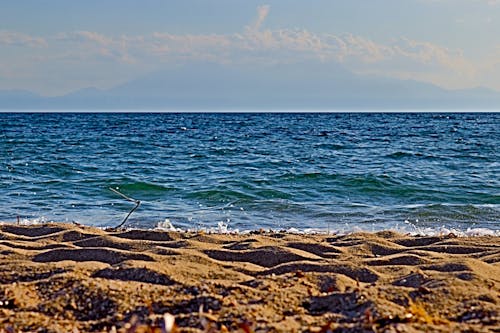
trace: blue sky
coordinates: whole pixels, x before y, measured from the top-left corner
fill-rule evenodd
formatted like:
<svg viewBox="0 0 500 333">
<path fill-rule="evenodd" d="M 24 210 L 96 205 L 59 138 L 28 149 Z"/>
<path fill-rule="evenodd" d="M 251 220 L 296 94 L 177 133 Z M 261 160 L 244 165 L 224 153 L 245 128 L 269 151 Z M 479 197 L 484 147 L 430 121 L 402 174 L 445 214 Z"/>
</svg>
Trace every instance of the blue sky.
<svg viewBox="0 0 500 333">
<path fill-rule="evenodd" d="M 24 89 L 47 95 L 58 95 L 86 87 L 108 88 L 151 72 L 199 62 L 252 66 L 271 66 L 281 63 L 317 62 L 321 64 L 335 63 L 353 72 L 429 82 L 450 89 L 457 89 L 483 86 L 500 91 L 500 0 L 314 0 L 308 1 L 286 0 L 263 1 L 243 0 L 193 0 L 171 1 L 147 0 L 138 1 L 120 0 L 95 1 L 26 0 L 22 1 L 3 1 L 0 12 L 0 89 Z"/>
</svg>

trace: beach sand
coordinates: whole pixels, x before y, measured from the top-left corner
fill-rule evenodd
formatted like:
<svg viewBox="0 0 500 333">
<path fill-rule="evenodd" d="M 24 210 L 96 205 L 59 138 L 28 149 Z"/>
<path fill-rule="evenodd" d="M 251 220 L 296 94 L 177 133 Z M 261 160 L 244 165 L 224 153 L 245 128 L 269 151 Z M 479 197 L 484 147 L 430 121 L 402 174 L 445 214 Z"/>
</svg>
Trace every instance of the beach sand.
<svg viewBox="0 0 500 333">
<path fill-rule="evenodd" d="M 165 314 L 174 315 L 176 326 L 172 331 L 201 332 L 500 332 L 500 237 L 410 236 L 392 232 L 358 233 L 347 235 L 301 235 L 282 233 L 258 232 L 244 235 L 166 232 L 139 230 L 106 231 L 101 229 L 70 224 L 49 224 L 30 226 L 1 224 L 0 232 L 0 332 L 163 332 Z"/>
</svg>

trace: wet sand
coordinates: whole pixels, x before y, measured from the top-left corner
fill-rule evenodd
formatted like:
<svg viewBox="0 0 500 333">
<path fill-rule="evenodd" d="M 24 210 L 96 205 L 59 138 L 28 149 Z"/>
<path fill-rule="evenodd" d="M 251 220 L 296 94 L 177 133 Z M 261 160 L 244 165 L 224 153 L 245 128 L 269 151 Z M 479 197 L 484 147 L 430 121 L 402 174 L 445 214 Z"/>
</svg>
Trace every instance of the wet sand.
<svg viewBox="0 0 500 333">
<path fill-rule="evenodd" d="M 500 237 L 410 236 L 392 232 L 360 233 L 341 236 L 333 235 L 303 235 L 259 232 L 243 235 L 168 232 L 132 230 L 113 231 L 68 224 L 50 224 L 31 226 L 0 224 L 0 332 L 165 332 L 165 313 L 174 316 L 176 326 L 170 331 L 193 332 L 500 332 Z"/>
</svg>

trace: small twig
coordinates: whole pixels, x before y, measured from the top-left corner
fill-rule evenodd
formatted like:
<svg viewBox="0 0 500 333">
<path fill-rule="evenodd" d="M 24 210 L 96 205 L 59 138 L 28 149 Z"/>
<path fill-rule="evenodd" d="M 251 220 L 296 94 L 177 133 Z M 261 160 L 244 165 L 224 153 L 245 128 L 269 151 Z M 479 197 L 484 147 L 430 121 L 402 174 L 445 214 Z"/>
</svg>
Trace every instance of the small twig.
<svg viewBox="0 0 500 333">
<path fill-rule="evenodd" d="M 135 203 L 139 202 L 139 201 L 129 197 L 115 189 L 111 187 L 109 187 L 109 191 L 110 190 L 115 193 L 121 196 L 128 201 L 130 201 Z"/>
<path fill-rule="evenodd" d="M 119 195 L 125 199 L 126 200 L 132 202 L 136 204 L 130 211 L 122 222 L 114 228 L 112 229 L 117 229 L 124 225 L 132 213 L 139 207 L 141 203 L 140 201 L 129 197 L 115 189 L 109 187 L 109 190 Z"/>
</svg>

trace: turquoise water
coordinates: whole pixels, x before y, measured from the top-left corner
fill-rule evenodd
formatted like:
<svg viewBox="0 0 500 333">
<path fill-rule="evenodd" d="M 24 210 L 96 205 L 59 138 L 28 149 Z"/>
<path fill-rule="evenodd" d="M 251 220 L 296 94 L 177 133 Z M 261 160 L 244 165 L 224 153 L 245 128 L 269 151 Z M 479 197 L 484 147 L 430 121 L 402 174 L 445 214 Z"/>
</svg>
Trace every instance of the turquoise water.
<svg viewBox="0 0 500 333">
<path fill-rule="evenodd" d="M 119 225 L 133 205 L 108 189 L 112 187 L 141 202 L 141 206 L 133 213 L 127 223 L 129 227 L 150 228 L 167 219 L 176 227 L 187 229 L 223 226 L 233 230 L 264 229 L 366 230 L 424 228 L 486 228 L 498 232 L 500 225 L 500 114 L 368 113 L 297 114 L 263 113 L 254 114 L 88 113 L 46 113 L 24 114 L 0 113 L 0 221 L 70 221 L 99 226 Z"/>
</svg>

